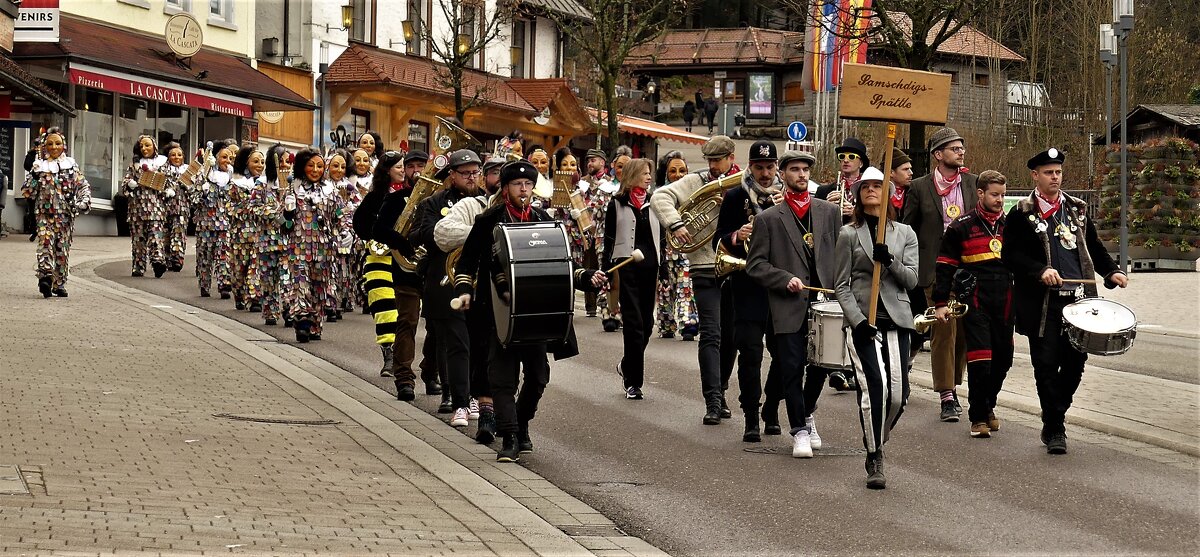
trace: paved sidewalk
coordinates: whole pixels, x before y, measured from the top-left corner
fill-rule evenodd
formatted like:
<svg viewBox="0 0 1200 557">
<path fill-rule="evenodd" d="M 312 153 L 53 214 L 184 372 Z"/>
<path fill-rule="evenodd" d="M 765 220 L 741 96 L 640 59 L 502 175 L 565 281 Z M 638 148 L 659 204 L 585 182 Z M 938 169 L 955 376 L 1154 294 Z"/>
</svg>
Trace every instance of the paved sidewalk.
<svg viewBox="0 0 1200 557">
<path fill-rule="evenodd" d="M 0 298 L 5 299 L 8 334 L 0 359 L 0 553 L 96 552 L 233 553 L 387 553 L 417 555 L 610 555 L 663 554 L 643 541 L 620 534 L 606 518 L 520 466 L 489 466 L 482 461 L 492 451 L 465 443 L 461 433 L 346 372 L 237 322 L 96 278 L 90 271 L 100 261 L 125 254 L 128 239 L 78 238 L 68 299 L 42 299 L 35 287 L 32 244 L 10 238 L 0 242 Z M 519 501 L 492 484 L 511 483 L 526 491 Z M 533 508 L 552 508 L 563 514 L 552 524 Z M 592 525 L 570 536 L 558 524 Z"/>
</svg>

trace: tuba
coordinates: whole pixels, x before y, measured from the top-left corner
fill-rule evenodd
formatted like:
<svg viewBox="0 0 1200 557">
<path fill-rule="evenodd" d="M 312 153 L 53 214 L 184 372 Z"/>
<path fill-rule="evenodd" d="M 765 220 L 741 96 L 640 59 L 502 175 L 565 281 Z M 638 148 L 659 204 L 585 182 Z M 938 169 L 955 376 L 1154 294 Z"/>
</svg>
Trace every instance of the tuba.
<svg viewBox="0 0 1200 557">
<path fill-rule="evenodd" d="M 723 196 L 727 191 L 742 183 L 744 171 L 740 171 L 734 174 L 711 181 L 695 191 L 679 210 L 682 222 L 692 234 L 692 242 L 682 243 L 672 235 L 667 238 L 672 249 L 685 253 L 690 253 L 698 250 L 710 242 L 716 231 L 716 222 Z"/>
<path fill-rule="evenodd" d="M 467 148 L 479 143 L 470 133 L 441 117 L 437 117 L 438 125 L 434 134 L 434 142 L 438 150 L 431 161 L 420 174 L 416 183 L 401 214 L 395 223 L 394 230 L 406 239 L 411 231 L 416 210 L 419 203 L 443 188 L 443 182 L 435 179 L 434 175 L 443 169 L 448 163 L 447 156 L 455 150 Z M 413 258 L 404 257 L 398 250 L 392 249 L 392 254 L 400 268 L 408 272 L 416 272 L 419 261 L 426 255 L 425 246 L 417 246 Z"/>
</svg>

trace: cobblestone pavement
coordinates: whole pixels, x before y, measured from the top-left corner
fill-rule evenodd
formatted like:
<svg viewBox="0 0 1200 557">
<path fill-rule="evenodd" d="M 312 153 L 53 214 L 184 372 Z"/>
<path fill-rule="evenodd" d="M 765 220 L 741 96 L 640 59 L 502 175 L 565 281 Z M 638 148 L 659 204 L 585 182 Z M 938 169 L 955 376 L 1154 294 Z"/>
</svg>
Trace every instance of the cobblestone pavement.
<svg viewBox="0 0 1200 557">
<path fill-rule="evenodd" d="M 609 524 L 604 517 L 520 466 L 485 466 L 473 458 L 473 471 L 453 460 L 471 448 L 460 433 L 343 371 L 236 322 L 95 278 L 87 262 L 127 251 L 128 239 L 81 238 L 74 255 L 76 277 L 67 284 L 72 297 L 44 299 L 36 292 L 31 244 L 10 239 L 0 243 L 0 296 L 5 300 L 7 339 L 0 356 L 0 553 L 118 552 L 295 554 L 308 553 L 356 553 L 504 555 L 662 554 L 640 540 L 615 532 L 571 537 L 529 509 L 545 505 L 558 509 L 576 524 Z M 514 482 L 528 490 L 522 500 L 514 499 L 489 482 Z M 445 443 L 423 441 L 441 435 Z"/>
</svg>

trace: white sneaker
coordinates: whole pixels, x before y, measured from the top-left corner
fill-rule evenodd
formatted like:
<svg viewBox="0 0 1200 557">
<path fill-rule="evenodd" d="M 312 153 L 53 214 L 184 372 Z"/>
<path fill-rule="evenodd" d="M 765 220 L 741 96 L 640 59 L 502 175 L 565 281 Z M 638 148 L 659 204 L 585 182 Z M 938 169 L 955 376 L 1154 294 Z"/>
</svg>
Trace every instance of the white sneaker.
<svg viewBox="0 0 1200 557">
<path fill-rule="evenodd" d="M 458 427 L 466 427 L 468 424 L 469 409 L 465 407 L 464 408 L 455 409 L 453 416 L 449 423 L 451 426 Z"/>
<path fill-rule="evenodd" d="M 809 441 L 810 447 L 814 450 L 820 450 L 822 447 L 822 442 L 815 425 L 815 418 L 811 415 L 806 418 L 806 426 L 809 432 Z"/>
<path fill-rule="evenodd" d="M 801 430 L 794 435 L 794 442 L 792 454 L 793 458 L 812 458 L 813 456 L 812 448 L 810 442 L 810 436 L 807 430 Z"/>
<path fill-rule="evenodd" d="M 470 419 L 475 420 L 479 419 L 480 413 L 478 400 L 475 398 L 470 398 L 469 407 L 468 405 L 469 417 Z"/>
</svg>

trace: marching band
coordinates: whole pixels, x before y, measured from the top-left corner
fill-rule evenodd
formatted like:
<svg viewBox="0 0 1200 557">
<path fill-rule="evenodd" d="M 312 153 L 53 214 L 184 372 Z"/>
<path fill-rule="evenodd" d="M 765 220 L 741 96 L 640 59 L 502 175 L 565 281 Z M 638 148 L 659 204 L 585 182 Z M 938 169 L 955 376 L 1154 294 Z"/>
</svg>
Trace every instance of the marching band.
<svg viewBox="0 0 1200 557">
<path fill-rule="evenodd" d="M 1083 202 L 1061 191 L 1064 154 L 1052 147 L 1027 161 L 1034 192 L 1004 214 L 1008 178 L 991 169 L 976 175 L 966 171 L 964 138 L 948 127 L 933 133 L 928 148 L 936 167 L 914 181 L 911 159 L 897 149 L 886 172 L 871 165 L 866 144 L 849 137 L 837 149 L 839 177 L 811 192 L 815 156 L 758 140 L 749 148 L 745 172 L 736 165 L 732 139 L 714 135 L 701 149 L 708 166 L 690 174 L 681 154 L 672 151 L 657 162 L 617 151 L 610 169 L 605 151 L 524 149 L 516 132 L 481 159 L 478 142 L 452 121 L 441 120 L 433 137 L 437 152 L 386 150 L 376 132 L 362 133 L 352 150 L 268 149 L 212 141 L 190 161 L 177 143 L 160 148 L 150 136 L 138 137 L 121 189 L 129 197 L 134 277 L 181 270 L 189 217 L 195 224 L 199 296 L 208 297 L 214 282 L 221 298 L 233 298 L 237 309 L 260 312 L 266 324 L 292 327 L 298 342 L 320 341 L 324 326 L 359 306 L 373 317 L 384 377 L 394 377 L 399 401 L 415 400 L 416 331 L 422 316 L 428 326 L 421 373 L 428 394 L 440 396 L 455 428 L 477 421 L 476 440 L 484 445 L 502 439 L 496 460 L 509 463 L 534 450 L 529 427 L 550 377 L 549 361 L 579 354 L 573 311 L 577 289 L 588 316 L 602 315 L 604 330 L 622 329 L 624 351 L 614 363 L 625 399 L 645 399 L 645 352 L 656 324 L 661 337 L 695 338 L 705 425 L 731 417 L 725 394 L 735 353 L 744 443 L 782 433 L 777 407 L 783 402 L 794 457 L 806 458 L 835 442 L 818 435 L 814 412 L 827 377 L 832 388 L 857 391 L 869 489 L 884 489 L 883 449 L 909 400 L 911 359 L 931 332 L 934 381 L 944 421 L 957 422 L 962 411 L 956 389 L 967 372 L 969 437 L 988 438 L 1000 429 L 996 400 L 1013 360 L 1013 331 L 1028 336 L 1042 413 L 1042 441 L 1051 455 L 1067 452 L 1064 420 L 1088 356 L 1126 351 L 1134 335 L 1095 339 L 1078 308 L 1119 313 L 1128 309 L 1098 305 L 1097 274 L 1107 288 L 1127 287 L 1128 279 L 1101 245 Z M 90 188 L 56 128 L 47 131 L 22 191 L 37 207 L 37 284 L 43 297 L 64 296 L 74 217 L 90 209 Z M 772 358 L 764 380 L 761 370 L 764 346 Z"/>
</svg>

